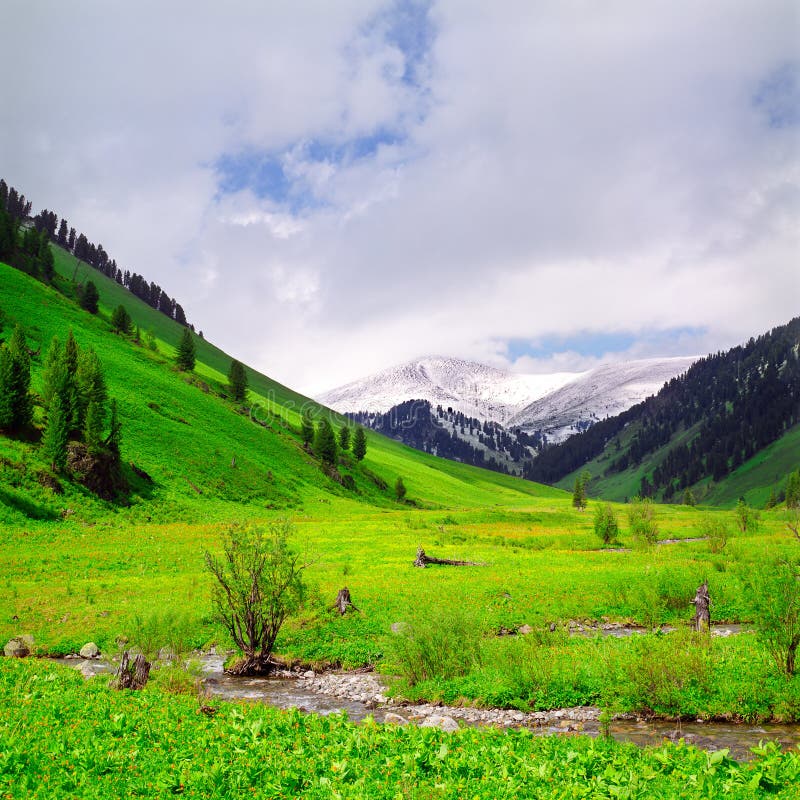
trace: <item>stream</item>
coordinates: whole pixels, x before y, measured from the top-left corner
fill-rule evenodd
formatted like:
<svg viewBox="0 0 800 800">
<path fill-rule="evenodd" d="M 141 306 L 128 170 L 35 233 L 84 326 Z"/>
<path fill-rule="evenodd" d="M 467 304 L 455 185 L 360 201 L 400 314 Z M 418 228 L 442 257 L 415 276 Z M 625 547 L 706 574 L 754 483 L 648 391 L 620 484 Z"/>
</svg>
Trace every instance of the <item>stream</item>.
<svg viewBox="0 0 800 800">
<path fill-rule="evenodd" d="M 566 735 L 583 734 L 597 737 L 600 732 L 600 708 L 585 707 L 526 713 L 510 710 L 395 703 L 384 696 L 384 686 L 376 673 L 304 673 L 291 677 L 250 678 L 227 675 L 223 671 L 224 655 L 208 654 L 200 659 L 204 687 L 209 698 L 231 701 L 260 702 L 281 709 L 297 708 L 302 711 L 324 715 L 344 712 L 353 722 L 360 722 L 370 715 L 379 723 L 409 724 L 453 730 L 460 724 L 471 726 L 493 726 L 507 729 L 524 727 L 537 733 Z M 800 746 L 800 725 L 763 724 L 755 725 L 715 722 L 674 722 L 659 720 L 641 720 L 632 715 L 622 715 L 611 722 L 610 733 L 614 739 L 644 747 L 659 745 L 666 739 L 677 741 L 681 739 L 708 752 L 728 748 L 730 757 L 740 761 L 754 757 L 750 749 L 762 741 L 775 741 L 785 749 Z M 88 660 L 72 657 L 53 660 L 79 670 L 86 677 L 115 670 L 116 666 L 100 659 Z"/>
</svg>

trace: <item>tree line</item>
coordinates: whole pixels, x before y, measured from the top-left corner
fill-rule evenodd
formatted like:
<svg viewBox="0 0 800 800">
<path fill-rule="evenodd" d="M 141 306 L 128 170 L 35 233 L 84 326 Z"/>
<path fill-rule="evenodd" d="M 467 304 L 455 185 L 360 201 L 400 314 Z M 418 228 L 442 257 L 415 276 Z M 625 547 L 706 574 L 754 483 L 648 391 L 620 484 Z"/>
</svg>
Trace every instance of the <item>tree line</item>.
<svg viewBox="0 0 800 800">
<path fill-rule="evenodd" d="M 127 289 L 150 306 L 181 324 L 190 327 L 183 306 L 157 284 L 136 273 L 121 269 L 100 243 L 96 245 L 83 233 L 77 233 L 66 219 L 47 209 L 43 209 L 31 219 L 31 203 L 15 188 L 0 179 L 0 257 L 17 267 L 46 281 L 52 280 L 54 262 L 48 243 L 53 242 Z M 32 220 L 32 227 L 27 224 L 28 220 Z"/>
</svg>

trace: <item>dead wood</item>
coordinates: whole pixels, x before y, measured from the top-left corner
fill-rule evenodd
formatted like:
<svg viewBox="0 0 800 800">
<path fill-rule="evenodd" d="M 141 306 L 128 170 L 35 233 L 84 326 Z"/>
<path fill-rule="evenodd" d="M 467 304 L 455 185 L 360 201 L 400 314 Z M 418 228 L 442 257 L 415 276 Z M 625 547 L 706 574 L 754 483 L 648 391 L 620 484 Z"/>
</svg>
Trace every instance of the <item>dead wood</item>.
<svg viewBox="0 0 800 800">
<path fill-rule="evenodd" d="M 418 548 L 416 559 L 413 565 L 420 568 L 425 568 L 428 564 L 457 566 L 485 566 L 485 564 L 477 562 L 435 558 L 426 554 L 422 547 Z"/>
<path fill-rule="evenodd" d="M 360 612 L 360 610 L 353 604 L 350 592 L 347 587 L 343 587 L 338 593 L 335 602 L 331 608 L 337 610 L 342 617 L 349 611 L 352 610 Z"/>
<path fill-rule="evenodd" d="M 142 689 L 148 682 L 151 665 L 145 658 L 143 654 L 139 653 L 135 658 L 132 666 L 130 663 L 128 650 L 123 652 L 117 676 L 116 685 L 118 689 Z"/>
<path fill-rule="evenodd" d="M 695 606 L 696 610 L 694 624 L 694 629 L 699 632 L 706 632 L 710 631 L 710 599 L 707 581 L 697 588 L 695 599 L 691 601 Z"/>
</svg>

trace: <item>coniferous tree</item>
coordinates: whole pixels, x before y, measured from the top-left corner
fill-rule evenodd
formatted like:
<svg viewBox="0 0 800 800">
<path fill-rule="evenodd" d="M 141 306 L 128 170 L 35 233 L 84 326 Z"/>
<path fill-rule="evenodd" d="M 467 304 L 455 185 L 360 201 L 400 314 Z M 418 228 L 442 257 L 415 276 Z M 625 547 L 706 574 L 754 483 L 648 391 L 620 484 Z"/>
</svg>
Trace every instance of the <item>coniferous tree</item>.
<svg viewBox="0 0 800 800">
<path fill-rule="evenodd" d="M 21 326 L 17 325 L 7 346 L 0 348 L 0 429 L 19 431 L 29 426 L 32 418 L 32 404 L 30 394 L 30 359 L 24 333 Z"/>
<path fill-rule="evenodd" d="M 228 385 L 229 391 L 233 400 L 240 403 L 245 401 L 248 387 L 248 381 L 246 371 L 243 365 L 238 360 L 232 360 L 228 375 Z"/>
<path fill-rule="evenodd" d="M 88 281 L 82 288 L 80 293 L 79 300 L 81 307 L 91 313 L 95 315 L 98 311 L 99 293 L 95 283 L 91 281 Z"/>
<path fill-rule="evenodd" d="M 397 501 L 402 501 L 405 499 L 407 492 L 404 482 L 401 476 L 398 476 L 394 488 Z"/>
<path fill-rule="evenodd" d="M 104 423 L 103 414 L 100 406 L 95 400 L 91 400 L 88 405 L 85 417 L 85 421 L 83 430 L 84 436 L 84 440 L 90 453 L 96 454 L 104 440 L 102 438 Z"/>
<path fill-rule="evenodd" d="M 301 435 L 304 445 L 309 446 L 312 444 L 315 436 L 315 431 L 313 419 L 310 410 L 307 409 L 303 411 L 301 426 Z"/>
<path fill-rule="evenodd" d="M 351 437 L 351 433 L 350 429 L 347 425 L 343 425 L 339 432 L 339 445 L 341 449 L 345 451 L 349 449 L 350 445 Z"/>
<path fill-rule="evenodd" d="M 111 321 L 112 326 L 118 333 L 129 334 L 132 327 L 132 321 L 126 309 L 123 305 L 119 305 L 112 314 Z"/>
<path fill-rule="evenodd" d="M 583 472 L 580 476 L 576 477 L 573 491 L 572 506 L 583 512 L 587 505 L 586 486 L 589 477 L 587 473 Z"/>
<path fill-rule="evenodd" d="M 101 363 L 94 350 L 90 348 L 80 352 L 75 380 L 76 390 L 75 415 L 77 422 L 77 427 L 85 430 L 85 422 L 89 407 L 93 402 L 96 407 L 95 413 L 99 418 L 104 423 L 107 406 L 107 388 Z"/>
<path fill-rule="evenodd" d="M 800 469 L 788 474 L 785 492 L 785 498 L 787 509 L 800 508 Z"/>
<path fill-rule="evenodd" d="M 184 329 L 182 337 L 176 352 L 176 364 L 181 371 L 191 371 L 194 369 L 196 356 L 195 345 L 191 333 L 188 329 Z"/>
<path fill-rule="evenodd" d="M 357 426 L 355 432 L 353 439 L 353 454 L 357 461 L 361 461 L 365 457 L 367 450 L 366 434 L 363 427 Z"/>
<path fill-rule="evenodd" d="M 60 395 L 55 392 L 47 409 L 47 422 L 42 440 L 42 449 L 45 456 L 50 462 L 53 470 L 58 472 L 63 470 L 66 465 L 68 436 L 69 436 L 69 421 Z"/>
<path fill-rule="evenodd" d="M 66 247 L 68 240 L 68 228 L 67 221 L 62 218 L 59 226 L 57 240 L 58 244 L 62 247 Z"/>
<path fill-rule="evenodd" d="M 314 444 L 314 451 L 318 458 L 327 463 L 332 464 L 336 463 L 337 453 L 336 438 L 331 424 L 327 419 L 323 417 L 318 424 Z"/>
<path fill-rule="evenodd" d="M 73 251 L 75 247 L 76 237 L 76 231 L 74 227 L 71 227 L 68 234 L 67 243 L 67 250 Z"/>
<path fill-rule="evenodd" d="M 116 399 L 112 399 L 110 415 L 109 434 L 105 442 L 106 446 L 115 457 L 116 461 L 120 462 L 121 430 L 121 423 L 119 419 Z"/>
</svg>

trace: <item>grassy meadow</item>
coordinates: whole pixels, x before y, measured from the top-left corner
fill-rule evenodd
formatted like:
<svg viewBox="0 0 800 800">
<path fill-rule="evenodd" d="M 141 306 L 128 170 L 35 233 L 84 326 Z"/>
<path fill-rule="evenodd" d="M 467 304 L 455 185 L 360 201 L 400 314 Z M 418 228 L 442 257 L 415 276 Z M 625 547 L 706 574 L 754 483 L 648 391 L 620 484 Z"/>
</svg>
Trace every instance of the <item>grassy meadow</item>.
<svg viewBox="0 0 800 800">
<path fill-rule="evenodd" d="M 753 619 L 754 580 L 773 559 L 798 553 L 781 508 L 762 513 L 758 525 L 742 533 L 731 510 L 676 505 L 655 507 L 659 538 L 679 541 L 648 545 L 631 536 L 623 503 L 613 505 L 622 527 L 618 541 L 605 548 L 593 529 L 594 501 L 581 513 L 565 491 L 438 459 L 369 432 L 367 457 L 359 464 L 345 453 L 338 470 L 353 479 L 354 490 L 335 482 L 302 446 L 297 425 L 304 398 L 250 370 L 249 407 L 238 407 L 225 396 L 228 356 L 198 338 L 198 364 L 192 376 L 177 372 L 172 359 L 181 328 L 92 270 L 101 295 L 100 314 L 92 317 L 69 299 L 75 259 L 56 251 L 60 293 L 0 263 L 0 305 L 6 317 L 4 339 L 16 321 L 23 325 L 33 352 L 32 390 L 40 392 L 42 365 L 50 339 L 72 330 L 80 348 L 95 348 L 105 369 L 109 392 L 120 404 L 123 461 L 133 490 L 125 502 L 104 502 L 63 477 L 59 495 L 41 479 L 47 470 L 35 437 L 0 437 L 0 640 L 31 634 L 37 654 L 68 654 L 93 639 L 108 656 L 133 643 L 150 651 L 167 644 L 185 649 L 230 645 L 213 616 L 203 553 L 220 551 L 221 533 L 231 524 L 291 520 L 294 545 L 307 561 L 308 603 L 278 636 L 277 651 L 286 658 L 319 667 L 376 665 L 385 674 L 403 676 L 392 691 L 407 698 L 528 709 L 588 704 L 674 717 L 800 720 L 800 678 L 784 678 L 755 634 L 706 641 L 680 633 L 639 635 L 625 639 L 567 636 L 567 624 L 613 622 L 686 628 L 696 587 L 709 581 L 712 620 L 746 624 Z M 727 762 L 710 763 L 690 749 L 669 750 L 669 758 L 585 741 L 559 742 L 493 732 L 467 732 L 451 745 L 438 732 L 387 732 L 260 709 L 224 709 L 224 735 L 262 752 L 265 730 L 278 731 L 295 758 L 259 766 L 241 750 L 230 764 L 221 755 L 221 734 L 177 697 L 115 695 L 44 665 L 3 663 L 0 682 L 5 699 L 23 707 L 27 723 L 17 728 L 0 718 L 0 796 L 19 797 L 33 763 L 66 794 L 92 795 L 75 770 L 57 774 L 44 765 L 64 740 L 58 737 L 31 747 L 28 735 L 50 714 L 68 723 L 86 701 L 92 710 L 77 726 L 85 738 L 94 724 L 112 737 L 107 770 L 92 790 L 147 794 L 183 786 L 189 796 L 219 796 L 268 769 L 276 781 L 300 780 L 308 796 L 332 796 L 312 773 L 290 777 L 313 740 L 327 736 L 350 754 L 341 759 L 373 763 L 386 782 L 346 788 L 345 767 L 332 780 L 342 796 L 393 796 L 386 787 L 401 781 L 428 788 L 399 796 L 458 797 L 457 787 L 485 775 L 487 797 L 505 796 L 490 776 L 501 753 L 544 797 L 555 758 L 576 766 L 572 780 L 616 780 L 634 796 L 666 796 L 689 773 L 738 797 L 768 784 Z M 141 767 L 126 737 L 158 705 L 153 737 L 175 728 L 174 752 L 143 753 Z M 122 301 L 137 325 L 156 336 L 156 351 L 111 332 L 110 311 Z M 413 560 L 420 545 L 431 555 L 479 562 L 479 566 L 414 568 Z M 340 618 L 329 610 L 338 589 L 347 586 L 359 611 Z M 99 762 L 87 737 L 69 763 Z M 322 747 L 313 758 L 320 774 L 332 770 L 332 752 Z M 710 518 L 722 524 L 725 536 L 699 541 Z M 650 770 L 662 795 L 631 782 Z M 396 501 L 392 488 L 400 475 L 409 491 L 405 502 Z M 202 759 L 204 778 L 186 777 L 190 759 Z M 525 625 L 533 630 L 528 636 L 503 635 Z M 17 787 L 2 795 L 4 774 Z M 48 796 L 42 782 L 28 796 Z M 137 477 L 132 464 L 153 479 Z"/>
</svg>

